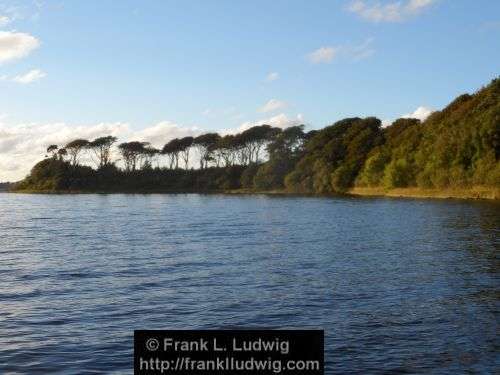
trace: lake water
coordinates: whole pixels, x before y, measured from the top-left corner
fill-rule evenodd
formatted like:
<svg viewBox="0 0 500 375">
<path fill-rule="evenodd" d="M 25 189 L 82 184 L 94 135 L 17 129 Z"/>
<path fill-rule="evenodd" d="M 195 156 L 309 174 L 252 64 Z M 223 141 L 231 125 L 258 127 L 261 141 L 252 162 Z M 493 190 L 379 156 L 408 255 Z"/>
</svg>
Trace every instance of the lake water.
<svg viewBox="0 0 500 375">
<path fill-rule="evenodd" d="M 492 373 L 500 367 L 498 337 L 500 289 L 499 254 L 500 204 L 492 202 L 384 199 L 198 195 L 32 195 L 0 194 L 0 373 L 41 374 L 132 373 L 133 329 L 306 328 L 325 329 L 326 373 L 456 373 L 473 372 Z"/>
</svg>

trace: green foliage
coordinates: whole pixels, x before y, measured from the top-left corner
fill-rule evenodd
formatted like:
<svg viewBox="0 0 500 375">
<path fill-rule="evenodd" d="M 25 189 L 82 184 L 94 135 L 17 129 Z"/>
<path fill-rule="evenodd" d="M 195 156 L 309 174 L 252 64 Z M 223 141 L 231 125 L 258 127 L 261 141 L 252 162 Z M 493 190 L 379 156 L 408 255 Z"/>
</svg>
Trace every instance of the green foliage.
<svg viewBox="0 0 500 375">
<path fill-rule="evenodd" d="M 343 192 L 352 186 L 359 171 L 362 167 L 368 153 L 376 146 L 382 142 L 381 121 L 375 118 L 370 117 L 365 119 L 357 118 L 350 118 L 342 120 L 317 132 L 305 143 L 305 154 L 297 164 L 295 168 L 285 179 L 285 184 L 288 190 L 299 192 L 309 192 L 322 193 Z"/>
<path fill-rule="evenodd" d="M 373 148 L 368 157 L 356 180 L 356 186 L 367 186 L 371 187 L 382 186 L 389 188 L 410 186 L 414 181 L 415 177 L 413 173 L 415 161 L 412 154 L 418 145 L 420 140 L 420 121 L 416 119 L 408 119 L 402 118 L 395 121 L 388 127 L 382 130 L 383 142 L 378 146 Z"/>
<path fill-rule="evenodd" d="M 282 130 L 266 125 L 255 126 L 238 134 L 221 136 L 215 133 L 172 140 L 164 146 L 161 154 L 169 160 L 167 167 L 159 168 L 160 152 L 145 142 L 129 142 L 118 145 L 124 170 L 117 168 L 110 159 L 111 147 L 117 140 L 113 136 L 101 137 L 91 142 L 81 139 L 74 140 L 62 148 L 51 144 L 46 151 L 51 157 L 36 164 L 29 175 L 17 188 L 50 191 L 64 190 L 129 191 L 213 191 L 241 188 L 264 190 L 284 189 L 295 192 L 312 193 L 330 193 L 345 192 L 354 186 L 393 188 L 408 187 L 433 188 L 469 188 L 479 185 L 500 187 L 500 80 L 496 79 L 474 94 L 461 95 L 441 111 L 433 112 L 422 124 L 419 120 L 405 118 L 394 121 L 389 127 L 381 128 L 381 121 L 375 118 L 347 118 L 323 129 L 304 133 L 303 126 L 295 126 Z M 196 147 L 200 161 L 200 170 L 189 169 L 189 150 Z M 96 170 L 78 163 L 84 152 L 89 152 L 96 162 Z M 260 160 L 263 156 L 269 157 L 265 163 Z M 179 158 L 184 169 L 179 168 Z"/>
<path fill-rule="evenodd" d="M 67 169 L 67 163 L 61 161 L 53 158 L 45 159 L 38 163 L 33 167 L 29 176 L 18 184 L 17 188 L 22 189 L 44 190 L 49 191 L 54 191 L 62 186 L 62 182 L 65 172 Z"/>
<path fill-rule="evenodd" d="M 241 181 L 241 187 L 245 188 L 246 189 L 250 189 L 254 188 L 254 178 L 256 174 L 260 167 L 260 165 L 258 164 L 249 164 L 251 165 L 247 166 L 241 176 L 240 183 Z"/>
<path fill-rule="evenodd" d="M 284 186 L 284 182 L 286 175 L 291 172 L 302 155 L 304 151 L 304 143 L 306 136 L 303 130 L 305 125 L 300 125 L 287 128 L 279 132 L 276 131 L 272 140 L 267 146 L 267 151 L 270 159 L 259 168 L 253 179 L 254 187 L 259 190 L 265 190 L 282 189 Z"/>
<path fill-rule="evenodd" d="M 383 180 L 383 187 L 390 188 L 407 187 L 409 182 L 412 178 L 412 173 L 411 164 L 405 159 L 394 159 L 387 165 L 384 171 Z"/>
<path fill-rule="evenodd" d="M 284 187 L 284 179 L 286 175 L 290 170 L 293 166 L 293 162 L 291 160 L 284 158 L 275 158 L 271 159 L 260 167 L 254 177 L 254 187 L 259 190 L 265 190 L 280 189 Z"/>
<path fill-rule="evenodd" d="M 386 165 L 390 159 L 386 152 L 377 149 L 376 152 L 372 153 L 367 159 L 356 181 L 356 185 L 361 186 L 367 186 L 371 187 L 378 186 L 381 182 L 384 176 L 384 172 Z"/>
<path fill-rule="evenodd" d="M 30 175 L 24 180 L 18 184 L 17 189 L 24 189 L 44 191 L 57 191 L 71 189 L 77 190 L 84 189 L 93 184 L 95 180 L 95 171 L 91 168 L 87 166 L 72 165 L 68 162 L 53 158 L 49 158 L 43 160 L 35 165 L 32 169 Z"/>
<path fill-rule="evenodd" d="M 435 112 L 422 124 L 413 119 L 400 119 L 384 130 L 384 144 L 373 149 L 355 182 L 357 186 L 382 186 L 386 188 L 406 187 L 437 188 L 467 188 L 474 185 L 499 186 L 500 128 L 500 82 L 497 78 L 491 84 L 472 95 L 466 94 L 459 96 L 443 110 Z"/>
<path fill-rule="evenodd" d="M 241 166 L 234 166 L 226 168 L 207 168 L 202 170 L 162 169 L 149 167 L 138 170 L 120 170 L 113 164 L 109 164 L 97 170 L 91 168 L 87 166 L 74 166 L 67 162 L 52 158 L 47 158 L 35 165 L 29 176 L 17 185 L 15 189 L 22 190 L 49 191 L 126 191 L 134 192 L 138 191 L 151 192 L 159 191 L 163 192 L 218 191 L 241 188 L 240 179 L 245 167 Z"/>
</svg>

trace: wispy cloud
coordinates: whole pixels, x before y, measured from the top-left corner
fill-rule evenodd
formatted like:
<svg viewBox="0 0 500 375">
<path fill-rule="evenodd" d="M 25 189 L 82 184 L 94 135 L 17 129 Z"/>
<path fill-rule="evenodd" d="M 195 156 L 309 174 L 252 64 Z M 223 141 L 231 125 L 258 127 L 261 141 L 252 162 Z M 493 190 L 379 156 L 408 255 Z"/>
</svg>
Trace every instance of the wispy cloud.
<svg viewBox="0 0 500 375">
<path fill-rule="evenodd" d="M 326 47 L 322 47 L 314 51 L 307 55 L 308 60 L 313 64 L 328 63 L 332 62 L 335 59 L 346 59 L 354 61 L 362 60 L 371 56 L 375 53 L 375 49 L 373 46 L 374 38 L 371 37 L 359 44 L 349 44 Z"/>
<path fill-rule="evenodd" d="M 395 1 L 386 2 L 363 0 L 354 0 L 349 5 L 347 9 L 351 12 L 356 14 L 362 18 L 376 23 L 383 22 L 401 22 L 411 17 L 419 14 L 424 10 L 437 1 L 435 0 L 417 0 Z"/>
<path fill-rule="evenodd" d="M 262 113 L 266 113 L 275 111 L 286 107 L 287 106 L 286 102 L 276 99 L 271 99 L 265 104 L 261 107 L 260 107 L 258 111 Z"/>
<path fill-rule="evenodd" d="M 487 21 L 480 24 L 479 29 L 480 31 L 487 32 L 492 31 L 496 31 L 500 30 L 500 20 L 496 20 L 498 21 Z"/>
<path fill-rule="evenodd" d="M 266 81 L 271 82 L 279 79 L 279 73 L 275 72 L 272 72 L 268 74 L 266 78 Z"/>
<path fill-rule="evenodd" d="M 366 39 L 366 40 L 359 44 L 347 45 L 340 47 L 341 54 L 345 57 L 354 61 L 357 61 L 365 59 L 371 56 L 375 53 L 375 49 L 373 46 L 374 38 L 371 37 Z"/>
<path fill-rule="evenodd" d="M 221 108 L 209 108 L 205 109 L 202 113 L 203 116 L 210 118 L 215 118 L 234 119 L 232 120 L 237 119 L 241 117 L 242 113 L 238 111 L 237 107 L 232 106 L 231 107 Z"/>
<path fill-rule="evenodd" d="M 23 1 L 25 2 L 18 1 L 14 3 L 8 4 L 0 2 L 0 15 L 8 18 L 8 23 L 13 23 L 20 20 L 27 20 L 36 21 L 39 17 L 41 12 L 45 5 L 43 1 L 32 0 L 30 1 Z M 54 4 L 50 4 L 51 8 L 61 7 L 57 5 L 55 1 Z"/>
<path fill-rule="evenodd" d="M 22 75 L 19 75 L 13 78 L 12 81 L 23 84 L 28 84 L 39 80 L 45 77 L 46 73 L 38 69 L 34 69 Z"/>
<path fill-rule="evenodd" d="M 325 63 L 329 63 L 333 61 L 333 60 L 336 56 L 338 52 L 338 48 L 337 47 L 327 46 L 323 46 L 325 47 L 321 47 L 314 51 L 308 54 L 307 57 L 310 62 L 316 64 Z"/>
<path fill-rule="evenodd" d="M 2 15 L 0 15 L 0 27 L 1 27 L 5 26 L 11 22 L 11 20 L 8 16 Z"/>
<path fill-rule="evenodd" d="M 34 50 L 39 47 L 40 43 L 38 39 L 31 35 L 25 33 L 4 31 L 0 31 L 0 63 L 24 57 L 31 53 Z"/>
</svg>

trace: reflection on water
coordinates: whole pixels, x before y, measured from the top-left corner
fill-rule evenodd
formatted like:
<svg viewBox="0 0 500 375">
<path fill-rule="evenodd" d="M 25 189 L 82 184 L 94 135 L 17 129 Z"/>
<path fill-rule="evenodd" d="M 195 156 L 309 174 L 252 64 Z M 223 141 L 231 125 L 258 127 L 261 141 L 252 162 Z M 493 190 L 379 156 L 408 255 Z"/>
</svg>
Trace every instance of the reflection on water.
<svg viewBox="0 0 500 375">
<path fill-rule="evenodd" d="M 390 371 L 411 373 L 448 372 L 494 372 L 498 362 L 499 243 L 500 204 L 487 202 L 417 200 L 196 195 L 24 195 L 0 194 L 0 373 L 132 373 L 132 337 L 134 329 L 257 328 L 325 328 L 327 373 Z"/>
</svg>

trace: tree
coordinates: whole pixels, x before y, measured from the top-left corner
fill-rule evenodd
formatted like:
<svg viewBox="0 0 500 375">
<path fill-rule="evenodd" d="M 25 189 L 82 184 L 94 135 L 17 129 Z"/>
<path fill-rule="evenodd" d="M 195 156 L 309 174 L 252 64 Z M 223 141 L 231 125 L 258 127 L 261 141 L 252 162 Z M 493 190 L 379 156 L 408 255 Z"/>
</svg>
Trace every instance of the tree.
<svg viewBox="0 0 500 375">
<path fill-rule="evenodd" d="M 69 142 L 64 149 L 52 144 L 46 150 L 51 157 L 39 163 L 20 186 L 41 190 L 115 189 L 119 185 L 126 189 L 163 189 L 171 191 L 245 188 L 272 189 L 285 187 L 291 191 L 321 193 L 346 192 L 354 185 L 389 189 L 411 187 L 434 188 L 454 188 L 493 187 L 494 197 L 500 185 L 500 79 L 496 80 L 472 95 L 466 94 L 459 97 L 442 110 L 433 112 L 423 123 L 416 119 L 399 119 L 382 129 L 380 120 L 372 117 L 343 119 L 325 128 L 304 133 L 304 126 L 294 126 L 282 130 L 266 125 L 255 126 L 237 134 L 221 136 L 215 133 L 173 139 L 163 147 L 163 153 L 170 156 L 170 170 L 151 169 L 160 152 L 145 141 L 123 142 L 117 147 L 123 159 L 124 167 L 120 169 L 110 161 L 111 147 L 117 139 L 111 136 L 98 138 L 91 142 L 81 139 Z M 179 171 L 179 157 L 182 167 L 189 168 L 190 149 L 194 145 L 200 156 L 200 170 Z M 99 171 L 77 164 L 86 148 L 94 158 Z M 149 169 L 142 173 L 126 173 L 140 169 Z M 222 166 L 225 168 L 206 168 L 210 165 Z"/>
<path fill-rule="evenodd" d="M 274 137 L 274 139 L 267 145 L 267 150 L 271 159 L 274 158 L 281 157 L 292 158 L 299 154 L 303 151 L 303 147 L 306 136 L 304 132 L 304 125 L 300 125 L 296 126 L 288 127 Z"/>
<path fill-rule="evenodd" d="M 304 155 L 296 165 L 294 169 L 285 179 L 287 188 L 293 191 L 300 191 L 322 193 L 342 192 L 351 187 L 368 154 L 372 148 L 382 143 L 381 121 L 373 117 L 363 118 L 350 118 L 342 120 L 317 132 L 305 143 Z"/>
<path fill-rule="evenodd" d="M 122 156 L 125 166 L 127 172 L 135 171 L 140 164 L 141 160 L 144 156 L 145 152 L 145 147 L 150 144 L 147 142 L 131 141 L 133 142 L 129 142 L 121 143 L 118 148 Z"/>
<path fill-rule="evenodd" d="M 88 144 L 88 148 L 92 151 L 94 155 L 97 159 L 96 163 L 98 168 L 102 168 L 108 165 L 110 162 L 111 147 L 117 140 L 117 138 L 113 136 L 103 136 L 105 137 L 100 137 L 96 139 Z"/>
<path fill-rule="evenodd" d="M 191 136 L 186 136 L 188 137 L 181 138 L 178 143 L 178 148 L 180 155 L 184 162 L 185 168 L 186 169 L 188 169 L 190 150 L 194 140 L 195 139 Z"/>
<path fill-rule="evenodd" d="M 153 166 L 154 161 L 158 158 L 157 157 L 161 152 L 157 149 L 149 145 L 145 145 L 140 156 L 141 158 L 141 169 L 151 169 Z"/>
<path fill-rule="evenodd" d="M 248 163 L 257 162 L 259 161 L 259 154 L 261 150 L 265 144 L 272 141 L 281 131 L 281 129 L 272 127 L 268 125 L 261 125 L 252 127 L 246 130 L 242 133 L 242 137 L 244 142 L 244 146 L 246 149 L 246 158 Z"/>
<path fill-rule="evenodd" d="M 213 151 L 215 146 L 220 138 L 220 135 L 216 133 L 205 133 L 193 139 L 193 145 L 198 151 L 200 159 L 200 168 L 203 169 L 207 167 L 208 163 L 211 159 L 211 154 Z"/>
<path fill-rule="evenodd" d="M 419 141 L 418 135 L 420 126 L 420 120 L 408 118 L 401 118 L 396 120 L 389 126 L 382 130 L 383 142 L 382 144 L 372 149 L 356 179 L 356 186 L 367 186 L 374 187 L 378 186 L 393 187 L 399 187 L 411 185 L 414 180 L 414 176 L 411 172 L 404 173 L 404 177 L 409 180 L 402 182 L 403 173 L 398 173 L 398 179 L 395 172 L 400 170 L 404 162 L 408 171 L 415 168 L 414 159 L 411 155 L 415 147 Z M 392 163 L 393 153 L 396 158 L 405 160 L 398 164 Z M 391 171 L 386 171 L 389 167 Z M 400 152 L 398 149 L 402 146 Z M 396 185 L 390 186 L 394 183 Z"/>
<path fill-rule="evenodd" d="M 305 136 L 303 129 L 305 125 L 300 125 L 287 128 L 275 135 L 272 141 L 267 145 L 267 149 L 269 156 L 269 160 L 261 166 L 256 173 L 253 181 L 256 188 L 260 190 L 278 189 L 284 187 L 284 180 L 286 175 L 292 171 L 296 163 L 303 153 L 303 147 Z"/>
<path fill-rule="evenodd" d="M 51 145 L 49 146 L 48 146 L 47 150 L 46 150 L 48 154 L 50 154 L 52 158 L 56 158 L 58 149 L 58 146 L 56 145 Z"/>
<path fill-rule="evenodd" d="M 167 155 L 168 158 L 169 156 L 169 169 L 173 169 L 175 165 L 175 169 L 178 169 L 179 154 L 181 150 L 181 140 L 177 138 L 170 140 L 167 144 L 166 143 L 162 150 L 162 154 Z"/>
<path fill-rule="evenodd" d="M 249 157 L 248 148 L 246 147 L 247 143 L 247 140 L 245 136 L 241 133 L 237 134 L 236 134 L 233 140 L 233 147 L 235 154 L 235 160 L 241 165 L 247 165 L 248 163 Z"/>
<path fill-rule="evenodd" d="M 64 161 L 64 159 L 67 155 L 67 152 L 65 148 L 62 148 L 58 150 L 57 155 L 59 159 L 59 160 Z"/>
<path fill-rule="evenodd" d="M 237 150 L 236 143 L 235 139 L 237 138 L 233 135 L 229 134 L 222 137 L 218 140 L 216 149 L 220 157 L 224 162 L 225 167 L 228 167 L 234 164 Z"/>
<path fill-rule="evenodd" d="M 82 153 L 87 147 L 89 145 L 89 141 L 84 139 L 77 139 L 68 143 L 65 147 L 66 151 L 70 158 L 70 163 L 74 166 L 78 165 L 79 159 Z"/>
</svg>

